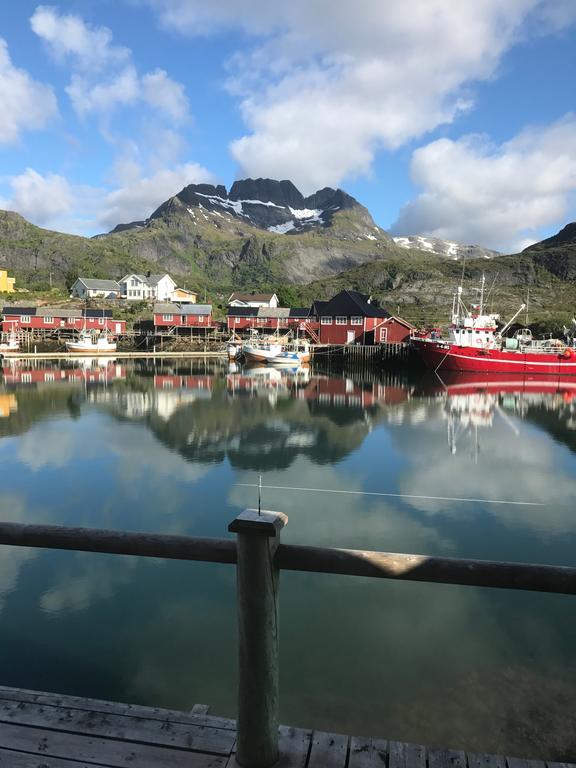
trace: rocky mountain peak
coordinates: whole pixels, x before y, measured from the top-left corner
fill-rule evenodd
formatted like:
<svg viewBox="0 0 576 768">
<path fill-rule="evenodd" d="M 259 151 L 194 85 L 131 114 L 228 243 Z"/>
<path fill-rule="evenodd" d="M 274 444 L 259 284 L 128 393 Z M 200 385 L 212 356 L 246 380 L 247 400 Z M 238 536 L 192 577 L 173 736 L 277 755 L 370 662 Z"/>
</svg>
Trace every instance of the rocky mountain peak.
<svg viewBox="0 0 576 768">
<path fill-rule="evenodd" d="M 272 203 L 279 206 L 288 206 L 299 209 L 304 207 L 304 199 L 301 193 L 291 181 L 287 180 L 278 181 L 271 179 L 258 178 L 258 179 L 247 179 L 235 181 L 230 190 L 228 197 L 234 201 L 259 201 L 265 203 Z"/>
</svg>

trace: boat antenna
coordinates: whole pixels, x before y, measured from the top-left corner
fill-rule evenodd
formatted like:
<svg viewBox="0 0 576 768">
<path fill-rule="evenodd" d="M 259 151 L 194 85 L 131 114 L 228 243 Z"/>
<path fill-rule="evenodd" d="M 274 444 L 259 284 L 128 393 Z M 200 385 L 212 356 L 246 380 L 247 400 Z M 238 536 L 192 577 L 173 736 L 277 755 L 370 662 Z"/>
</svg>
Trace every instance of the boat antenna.
<svg viewBox="0 0 576 768">
<path fill-rule="evenodd" d="M 479 315 L 483 315 L 484 301 L 485 276 L 483 272 L 481 284 L 481 289 Z"/>
<path fill-rule="evenodd" d="M 262 477 L 260 473 L 259 477 L 258 492 L 258 515 L 261 515 L 261 501 L 262 481 Z"/>
<path fill-rule="evenodd" d="M 530 292 L 530 288 L 528 285 L 527 289 L 526 308 L 526 319 L 525 323 L 527 327 L 529 323 L 528 317 L 529 309 Z"/>
</svg>

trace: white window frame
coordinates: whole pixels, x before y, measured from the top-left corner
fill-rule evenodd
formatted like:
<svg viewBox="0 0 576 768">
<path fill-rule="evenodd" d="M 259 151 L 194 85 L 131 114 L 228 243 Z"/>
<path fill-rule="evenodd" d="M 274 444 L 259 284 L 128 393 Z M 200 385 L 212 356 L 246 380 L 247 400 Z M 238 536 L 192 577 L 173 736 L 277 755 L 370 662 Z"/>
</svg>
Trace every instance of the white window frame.
<svg viewBox="0 0 576 768">
<path fill-rule="evenodd" d="M 360 326 L 363 324 L 363 318 L 360 316 L 352 316 L 351 319 L 351 325 L 355 325 Z"/>
<path fill-rule="evenodd" d="M 204 323 L 204 315 L 198 315 L 197 318 L 198 322 L 202 323 L 203 321 Z"/>
<path fill-rule="evenodd" d="M 21 315 L 21 322 L 24 323 L 30 323 L 31 321 L 31 316 L 25 315 Z"/>
<path fill-rule="evenodd" d="M 98 324 L 102 326 L 105 324 L 105 318 L 98 318 Z"/>
<path fill-rule="evenodd" d="M 348 318 L 345 316 L 337 316 L 336 319 L 336 325 L 347 325 L 348 323 Z"/>
<path fill-rule="evenodd" d="M 162 316 L 162 320 L 168 322 L 172 322 L 173 320 L 173 314 L 163 314 Z"/>
<path fill-rule="evenodd" d="M 21 382 L 24 383 L 31 383 L 32 381 L 32 373 L 30 372 L 25 372 L 21 374 Z"/>
<path fill-rule="evenodd" d="M 45 316 L 43 321 L 45 325 L 46 324 L 52 324 L 54 321 L 54 317 L 49 316 Z"/>
<path fill-rule="evenodd" d="M 332 325 L 332 317 L 330 316 L 322 316 L 321 319 L 321 325 Z"/>
<path fill-rule="evenodd" d="M 388 329 L 387 327 L 383 328 L 381 327 L 379 330 L 379 342 L 382 343 L 387 343 Z"/>
</svg>

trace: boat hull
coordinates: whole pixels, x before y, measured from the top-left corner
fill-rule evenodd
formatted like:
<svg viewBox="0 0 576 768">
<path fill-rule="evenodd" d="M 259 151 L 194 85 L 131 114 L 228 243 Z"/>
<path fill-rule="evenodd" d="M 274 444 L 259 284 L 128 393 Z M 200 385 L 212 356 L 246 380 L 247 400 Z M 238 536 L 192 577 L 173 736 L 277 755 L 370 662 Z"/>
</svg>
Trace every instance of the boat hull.
<svg viewBox="0 0 576 768">
<path fill-rule="evenodd" d="M 78 353 L 89 354 L 93 356 L 109 353 L 116 352 L 117 346 L 115 342 L 108 342 L 104 344 L 95 345 L 91 345 L 80 342 L 67 342 L 66 347 L 68 351 Z"/>
<path fill-rule="evenodd" d="M 549 375 L 576 375 L 576 352 L 566 358 L 562 352 L 536 352 L 478 348 L 451 344 L 445 342 L 413 339 L 412 344 L 421 357 L 426 367 L 439 371 L 519 373 L 537 373 Z"/>
</svg>

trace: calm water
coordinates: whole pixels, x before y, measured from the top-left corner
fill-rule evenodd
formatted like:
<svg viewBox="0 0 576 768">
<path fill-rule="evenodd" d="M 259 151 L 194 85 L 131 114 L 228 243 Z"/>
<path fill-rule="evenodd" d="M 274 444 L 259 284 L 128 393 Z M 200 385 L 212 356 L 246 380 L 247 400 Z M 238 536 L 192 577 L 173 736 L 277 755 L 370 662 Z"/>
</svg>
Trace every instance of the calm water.
<svg viewBox="0 0 576 768">
<path fill-rule="evenodd" d="M 369 382 L 360 375 L 240 373 L 178 361 L 124 363 L 5 366 L 0 395 L 0 516 L 4 520 L 221 536 L 237 512 L 256 503 L 255 484 L 261 472 L 264 485 L 316 490 L 263 489 L 263 506 L 289 514 L 284 542 L 575 565 L 576 557 L 576 401 L 569 387 L 507 381 L 486 390 L 462 381 L 438 382 L 382 375 Z M 281 582 L 281 719 L 286 723 L 442 745 L 562 759 L 576 759 L 576 601 L 570 597 L 283 572 Z M 218 714 L 235 715 L 235 569 L 224 565 L 187 563 L 0 547 L 0 683 L 181 708 L 204 701 Z"/>
</svg>

